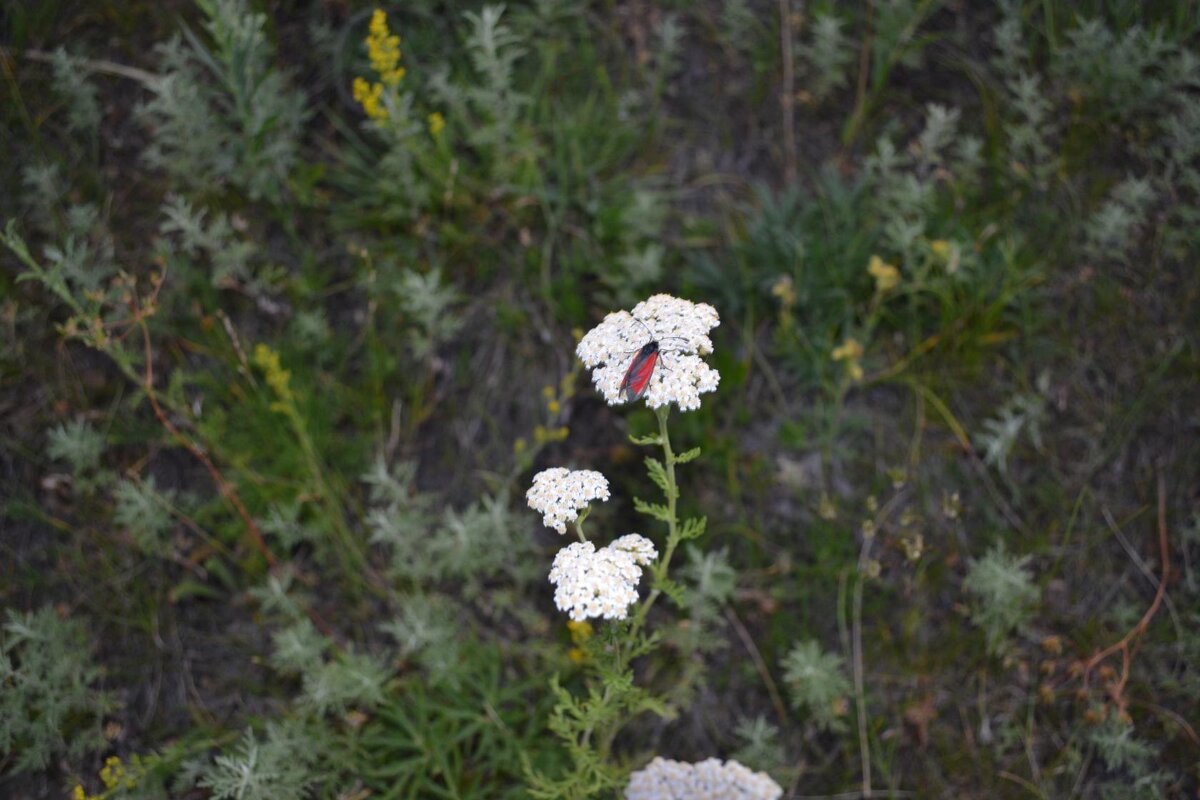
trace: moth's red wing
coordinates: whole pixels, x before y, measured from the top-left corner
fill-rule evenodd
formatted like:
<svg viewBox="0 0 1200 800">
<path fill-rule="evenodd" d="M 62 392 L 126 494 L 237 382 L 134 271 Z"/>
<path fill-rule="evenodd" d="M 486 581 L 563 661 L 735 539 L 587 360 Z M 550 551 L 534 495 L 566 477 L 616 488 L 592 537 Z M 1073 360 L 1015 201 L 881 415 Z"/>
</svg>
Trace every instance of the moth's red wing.
<svg viewBox="0 0 1200 800">
<path fill-rule="evenodd" d="M 621 384 L 621 390 L 627 400 L 637 400 L 644 394 L 648 387 L 659 357 L 658 350 L 647 352 L 643 350 L 634 357 Z"/>
</svg>

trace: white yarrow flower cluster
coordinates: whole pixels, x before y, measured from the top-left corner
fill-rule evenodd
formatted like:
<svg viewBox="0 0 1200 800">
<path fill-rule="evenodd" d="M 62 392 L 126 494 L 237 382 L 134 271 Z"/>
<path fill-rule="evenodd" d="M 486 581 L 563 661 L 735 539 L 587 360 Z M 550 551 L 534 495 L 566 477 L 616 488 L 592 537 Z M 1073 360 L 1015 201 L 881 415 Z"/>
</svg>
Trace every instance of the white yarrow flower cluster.
<svg viewBox="0 0 1200 800">
<path fill-rule="evenodd" d="M 714 351 L 709 331 L 719 325 L 719 316 L 711 305 L 693 302 L 659 293 L 636 305 L 631 313 L 624 311 L 610 313 L 598 326 L 587 333 L 578 344 L 576 354 L 591 370 L 594 385 L 610 405 L 623 403 L 621 384 L 636 353 L 652 339 L 658 341 L 663 352 L 644 396 L 649 408 L 659 408 L 674 402 L 682 411 L 699 409 L 701 394 L 714 391 L 719 383 L 719 373 L 699 357 Z"/>
<path fill-rule="evenodd" d="M 600 473 L 592 470 L 569 470 L 565 468 L 551 468 L 538 473 L 526 495 L 528 506 L 542 514 L 545 526 L 553 528 L 561 534 L 566 532 L 566 524 L 577 519 L 579 511 L 589 506 L 593 500 L 609 500 L 608 480 Z"/>
<path fill-rule="evenodd" d="M 647 767 L 632 774 L 625 792 L 626 800 L 776 800 L 784 794 L 782 788 L 765 773 L 754 772 L 732 759 L 724 763 L 715 758 L 692 764 L 660 758 L 654 759 Z"/>
<path fill-rule="evenodd" d="M 642 572 L 641 565 L 649 564 L 658 554 L 654 546 L 647 538 L 631 533 L 598 550 L 592 542 L 573 543 L 560 551 L 554 560 L 549 579 L 556 587 L 554 598 L 556 606 L 576 622 L 591 617 L 610 619 L 626 619 L 628 607 L 637 602 L 637 588 Z"/>
</svg>

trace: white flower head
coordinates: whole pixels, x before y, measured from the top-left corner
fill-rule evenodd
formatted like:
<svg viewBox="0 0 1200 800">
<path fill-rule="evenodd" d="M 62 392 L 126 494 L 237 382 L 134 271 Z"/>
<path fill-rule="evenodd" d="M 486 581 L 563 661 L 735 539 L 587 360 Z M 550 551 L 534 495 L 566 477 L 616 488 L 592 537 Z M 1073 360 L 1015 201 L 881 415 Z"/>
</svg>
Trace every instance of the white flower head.
<svg viewBox="0 0 1200 800">
<path fill-rule="evenodd" d="M 577 621 L 593 617 L 609 619 L 625 619 L 629 607 L 638 601 L 637 588 L 642 572 L 640 564 L 647 564 L 658 555 L 652 543 L 637 534 L 630 534 L 599 550 L 590 542 L 574 543 L 559 551 L 554 560 L 548 580 L 556 586 L 554 598 L 556 606 Z"/>
<path fill-rule="evenodd" d="M 561 534 L 566 532 L 566 524 L 578 518 L 579 511 L 589 506 L 593 500 L 607 501 L 610 495 L 608 481 L 601 473 L 591 470 L 569 470 L 565 468 L 551 468 L 538 473 L 526 495 L 529 507 L 543 514 L 543 521 L 546 526 L 553 528 Z"/>
<path fill-rule="evenodd" d="M 711 758 L 699 763 L 691 764 L 656 757 L 647 767 L 632 774 L 625 792 L 626 800 L 776 800 L 784 794 L 782 788 L 765 773 L 755 772 L 733 760 L 722 763 L 719 759 Z"/>
<path fill-rule="evenodd" d="M 640 565 L 648 565 L 657 557 L 658 553 L 653 543 L 648 539 L 638 534 L 627 534 L 613 541 L 608 547 L 617 550 L 625 552 L 631 555 L 636 563 Z"/>
<path fill-rule="evenodd" d="M 644 396 L 649 407 L 658 408 L 674 403 L 683 411 L 699 409 L 701 394 L 716 390 L 720 375 L 700 358 L 714 350 L 708 331 L 719 325 L 719 317 L 712 305 L 695 303 L 664 294 L 658 294 L 638 303 L 631 312 L 621 311 L 608 314 L 602 322 L 583 337 L 577 347 L 576 354 L 592 372 L 593 383 L 611 406 L 627 401 L 620 388 L 629 367 L 641 348 L 652 341 L 658 342 L 661 348 L 659 359 Z"/>
</svg>

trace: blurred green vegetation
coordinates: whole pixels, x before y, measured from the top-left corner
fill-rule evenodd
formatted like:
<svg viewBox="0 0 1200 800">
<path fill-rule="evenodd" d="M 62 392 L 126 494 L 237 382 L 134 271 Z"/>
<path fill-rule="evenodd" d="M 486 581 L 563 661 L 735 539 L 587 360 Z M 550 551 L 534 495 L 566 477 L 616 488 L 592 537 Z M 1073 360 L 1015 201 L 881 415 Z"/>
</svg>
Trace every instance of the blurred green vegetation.
<svg viewBox="0 0 1200 800">
<path fill-rule="evenodd" d="M 688 761 L 735 757 L 799 795 L 926 797 L 1195 798 L 1200 784 L 1200 582 L 1200 419 L 1195 401 L 1200 365 L 1200 13 L 1188 0 L 757 2 L 414 2 L 376 6 L 357 2 L 14 0 L 0 9 L 0 551 L 0 794 L 15 798 L 524 797 L 530 774 L 560 774 L 569 756 L 548 731 L 559 711 L 551 685 L 580 689 L 588 650 L 553 606 L 546 575 L 558 541 L 520 501 L 535 469 L 582 465 L 608 474 L 616 497 L 588 525 L 639 531 L 631 497 L 647 494 L 627 438 L 656 430 L 648 410 L 607 408 L 573 355 L 576 339 L 605 315 L 660 291 L 714 305 L 722 316 L 711 358 L 722 383 L 700 410 L 673 417 L 676 447 L 705 450 L 685 474 L 680 515 L 708 517 L 707 533 L 679 558 L 680 605 L 653 611 L 665 646 L 635 665 L 637 680 L 667 695 L 672 719 L 635 718 L 614 742 L 615 766 L 627 771 L 656 754 Z"/>
</svg>

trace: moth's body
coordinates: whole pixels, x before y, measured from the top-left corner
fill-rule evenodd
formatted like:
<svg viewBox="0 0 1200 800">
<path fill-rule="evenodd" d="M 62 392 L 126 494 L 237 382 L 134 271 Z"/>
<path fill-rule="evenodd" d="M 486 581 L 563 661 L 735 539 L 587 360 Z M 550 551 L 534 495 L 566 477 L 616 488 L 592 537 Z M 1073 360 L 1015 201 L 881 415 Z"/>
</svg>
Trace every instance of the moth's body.
<svg viewBox="0 0 1200 800">
<path fill-rule="evenodd" d="M 660 346 L 658 341 L 652 340 L 642 347 L 633 358 L 621 383 L 620 388 L 621 393 L 627 401 L 636 401 L 644 395 L 649 385 L 660 356 Z"/>
</svg>

